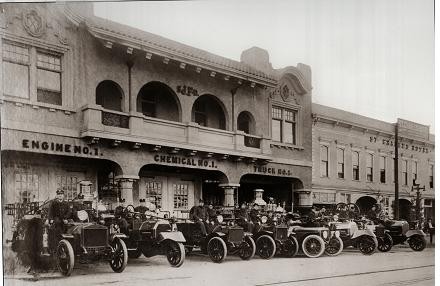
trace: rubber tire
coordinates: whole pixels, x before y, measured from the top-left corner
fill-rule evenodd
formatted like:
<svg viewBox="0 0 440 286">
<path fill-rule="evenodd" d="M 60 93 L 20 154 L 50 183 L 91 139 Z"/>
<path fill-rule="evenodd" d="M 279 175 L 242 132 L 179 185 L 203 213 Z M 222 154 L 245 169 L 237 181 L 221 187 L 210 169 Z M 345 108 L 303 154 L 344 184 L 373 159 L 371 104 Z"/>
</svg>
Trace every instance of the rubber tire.
<svg viewBox="0 0 440 286">
<path fill-rule="evenodd" d="M 411 249 L 418 252 L 423 251 L 426 247 L 426 242 L 424 237 L 420 235 L 413 235 L 408 239 L 408 243 Z M 416 246 L 414 243 L 418 242 L 417 241 L 422 243 L 420 245 Z"/>
<path fill-rule="evenodd" d="M 270 259 L 275 255 L 276 251 L 276 244 L 272 237 L 271 237 L 268 235 L 262 235 L 257 239 L 256 243 L 256 247 L 257 247 L 256 251 L 259 256 L 264 259 Z M 265 240 L 269 242 L 271 245 L 273 249 L 270 251 L 269 255 L 263 255 L 261 252 L 261 246 L 260 246 L 263 240 L 264 242 Z"/>
<path fill-rule="evenodd" d="M 184 245 L 182 243 L 173 241 L 169 241 L 167 245 L 166 255 L 167 259 L 171 266 L 175 267 L 179 267 L 184 263 L 185 259 L 185 254 L 186 254 Z M 180 252 L 180 259 L 176 262 L 171 261 L 170 252 L 169 252 L 171 247 L 175 248 L 176 249 Z"/>
<path fill-rule="evenodd" d="M 358 248 L 362 254 L 367 255 L 372 255 L 375 251 L 378 245 L 377 244 L 371 236 L 364 235 L 360 237 L 359 236 L 358 243 Z M 364 241 L 368 239 L 370 244 L 372 240 L 375 244 L 375 246 L 372 250 L 365 252 L 363 249 L 362 251 L 363 247 L 361 245 L 362 241 Z"/>
<path fill-rule="evenodd" d="M 249 244 L 251 247 L 252 248 L 251 255 L 245 255 L 242 253 L 242 249 L 239 250 L 239 257 L 243 260 L 249 260 L 253 258 L 256 252 L 256 246 L 255 242 L 252 237 L 248 236 L 245 236 L 244 238 L 245 242 Z"/>
<path fill-rule="evenodd" d="M 293 243 L 295 248 L 295 250 L 294 251 L 290 253 L 286 253 L 286 257 L 287 257 L 291 258 L 296 256 L 298 254 L 299 248 L 299 244 L 297 240 L 294 236 L 291 236 L 287 239 Z"/>
<path fill-rule="evenodd" d="M 222 239 L 219 237 L 212 237 L 209 241 L 207 245 L 207 253 L 213 262 L 218 263 L 220 263 L 224 261 L 227 255 L 227 248 L 226 244 L 223 239 Z M 210 248 L 212 248 L 214 243 L 220 243 L 223 253 L 219 258 L 212 256 L 215 255 L 211 252 L 214 251 Z"/>
<path fill-rule="evenodd" d="M 114 265 L 113 260 L 114 262 L 114 253 L 112 252 L 111 254 L 112 256 L 110 261 L 109 262 L 110 266 L 114 272 L 119 273 L 123 272 L 127 265 L 128 261 L 128 253 L 127 248 L 125 243 L 122 239 L 115 237 L 111 243 L 113 248 L 116 249 L 116 247 L 118 243 L 120 247 L 119 251 L 122 256 L 122 264 L 119 266 Z"/>
<path fill-rule="evenodd" d="M 378 245 L 377 249 L 381 252 L 387 252 L 391 250 L 393 246 L 393 241 L 391 236 L 387 233 L 385 233 L 385 237 L 383 238 L 377 238 L 378 240 Z M 388 240 L 388 244 L 385 244 L 385 241 Z"/>
<path fill-rule="evenodd" d="M 326 255 L 331 256 L 335 256 L 339 255 L 342 251 L 344 247 L 344 245 L 342 239 L 339 237 L 334 236 L 334 237 L 330 238 L 333 239 L 337 239 L 339 241 L 340 245 L 340 246 L 337 252 L 333 253 L 329 253 L 327 249 L 327 248 L 326 246 L 325 251 Z"/>
<path fill-rule="evenodd" d="M 69 241 L 64 239 L 58 243 L 57 250 L 57 257 L 56 262 L 57 260 L 57 266 L 59 270 L 62 274 L 64 276 L 70 276 L 73 270 L 75 261 L 74 253 L 73 248 Z M 59 262 L 59 249 L 62 245 L 63 246 L 66 248 L 68 257 L 68 269 L 65 270 L 61 269 Z"/>
<path fill-rule="evenodd" d="M 324 253 L 325 249 L 325 245 L 324 241 L 320 236 L 316 235 L 309 235 L 303 240 L 302 245 L 302 250 L 305 255 L 310 258 L 316 258 L 320 256 Z M 320 245 L 320 251 L 316 254 L 312 254 L 307 251 L 305 246 L 308 241 L 312 239 L 314 239 L 318 241 Z"/>
</svg>

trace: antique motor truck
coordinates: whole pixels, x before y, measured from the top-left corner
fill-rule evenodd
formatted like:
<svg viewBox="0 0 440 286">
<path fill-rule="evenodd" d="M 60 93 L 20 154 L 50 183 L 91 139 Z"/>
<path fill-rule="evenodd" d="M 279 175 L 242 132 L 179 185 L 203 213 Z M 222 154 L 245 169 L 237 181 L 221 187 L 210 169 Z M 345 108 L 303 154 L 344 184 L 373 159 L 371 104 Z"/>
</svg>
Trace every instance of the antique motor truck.
<svg viewBox="0 0 440 286">
<path fill-rule="evenodd" d="M 215 220 L 211 221 L 207 229 L 208 235 L 203 235 L 199 224 L 193 222 L 189 220 L 183 220 L 177 223 L 177 228 L 183 233 L 186 240 L 185 246 L 189 253 L 195 248 L 200 248 L 201 252 L 208 255 L 212 261 L 218 263 L 223 262 L 228 254 L 237 255 L 244 260 L 249 260 L 254 256 L 256 249 L 255 243 L 252 237 L 252 234 L 244 231 L 242 227 L 235 225 L 231 219 L 227 222 L 223 220 L 223 215 L 218 215 Z"/>
<path fill-rule="evenodd" d="M 160 217 L 158 214 L 138 213 L 131 204 L 124 208 L 118 206 L 115 211 L 116 215 L 114 223 L 118 224 L 121 231 L 127 235 L 123 238 L 128 248 L 128 254 L 130 258 L 139 258 L 142 254 L 146 257 L 150 257 L 158 255 L 165 255 L 170 265 L 174 267 L 179 267 L 184 263 L 185 257 L 185 251 L 183 243 L 186 241 L 182 233 L 178 231 L 174 220 L 168 215 Z M 113 222 L 107 218 L 107 226 Z M 166 219 L 162 217 L 168 217 Z"/>
<path fill-rule="evenodd" d="M 36 265 L 41 268 L 49 268 L 55 265 L 64 276 L 70 276 L 73 270 L 76 261 L 81 261 L 81 263 L 90 263 L 96 261 L 108 261 L 111 267 L 114 272 L 121 272 L 126 268 L 128 256 L 126 245 L 122 239 L 126 235 L 115 232 L 111 233 L 107 227 L 94 221 L 90 218 L 94 210 L 86 210 L 82 206 L 80 210 L 75 212 L 74 217 L 65 224 L 61 235 L 61 239 L 56 238 L 54 226 L 47 222 L 47 210 L 48 204 L 30 203 L 32 204 L 10 204 L 6 206 L 7 214 L 13 215 L 16 223 L 14 228 L 12 241 L 12 250 L 17 253 L 19 260 L 28 264 Z M 73 207 L 74 202 L 69 202 L 70 206 Z"/>
<path fill-rule="evenodd" d="M 256 241 L 256 252 L 262 259 L 271 259 L 275 254 L 287 257 L 294 257 L 298 252 L 299 247 L 297 239 L 291 233 L 281 214 L 277 213 L 267 213 L 261 216 L 261 223 L 256 223 L 253 230 L 254 238 Z"/>
<path fill-rule="evenodd" d="M 339 232 L 340 238 L 343 240 L 344 248 L 351 247 L 358 248 L 361 253 L 365 255 L 369 255 L 373 254 L 378 246 L 378 241 L 374 232 L 366 226 L 367 221 L 363 219 L 360 219 L 360 212 L 359 207 L 355 204 L 349 204 L 339 203 L 336 207 L 337 217 L 334 221 L 330 222 L 330 225 L 334 225 Z"/>
</svg>

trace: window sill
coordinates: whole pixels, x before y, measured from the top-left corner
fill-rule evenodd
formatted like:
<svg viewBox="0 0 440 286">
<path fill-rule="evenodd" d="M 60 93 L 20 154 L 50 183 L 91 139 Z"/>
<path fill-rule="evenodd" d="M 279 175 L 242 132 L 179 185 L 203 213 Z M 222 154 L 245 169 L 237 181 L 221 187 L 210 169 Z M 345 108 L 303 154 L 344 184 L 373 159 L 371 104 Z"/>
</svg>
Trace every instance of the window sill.
<svg viewBox="0 0 440 286">
<path fill-rule="evenodd" d="M 300 150 L 304 150 L 304 148 L 303 146 L 286 143 L 273 141 L 270 144 L 271 147 L 282 148 L 287 149 L 289 149 L 294 150 L 292 149 Z"/>
<path fill-rule="evenodd" d="M 8 102 L 13 103 L 14 103 L 18 106 L 27 105 L 31 106 L 35 109 L 42 108 L 62 111 L 67 114 L 74 113 L 76 113 L 76 111 L 70 108 L 60 105 L 55 105 L 46 103 L 38 102 L 31 101 L 30 99 L 21 98 L 12 96 L 11 95 L 3 94 L 3 97 L 0 97 L 0 103 Z"/>
</svg>

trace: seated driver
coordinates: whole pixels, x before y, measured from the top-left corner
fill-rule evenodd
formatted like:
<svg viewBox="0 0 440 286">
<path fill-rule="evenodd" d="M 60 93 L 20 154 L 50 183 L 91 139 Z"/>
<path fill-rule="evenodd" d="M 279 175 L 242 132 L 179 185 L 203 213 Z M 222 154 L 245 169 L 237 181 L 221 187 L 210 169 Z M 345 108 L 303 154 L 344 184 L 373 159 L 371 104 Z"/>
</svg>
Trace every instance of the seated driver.
<svg viewBox="0 0 440 286">
<path fill-rule="evenodd" d="M 68 222 L 68 219 L 71 219 L 72 215 L 71 210 L 68 203 L 64 200 L 64 192 L 61 188 L 56 191 L 56 198 L 51 201 L 49 206 L 48 213 L 48 221 L 52 226 L 52 230 L 53 230 L 50 234 L 49 240 L 52 246 L 53 250 L 61 239 L 61 236 L 64 231 L 65 226 Z"/>
<path fill-rule="evenodd" d="M 197 206 L 193 206 L 190 210 L 190 219 L 194 221 L 197 225 L 198 224 L 201 230 L 202 234 L 206 236 L 207 232 L 205 223 L 209 223 L 207 213 L 205 208 L 203 199 L 199 199 L 199 203 Z"/>
</svg>

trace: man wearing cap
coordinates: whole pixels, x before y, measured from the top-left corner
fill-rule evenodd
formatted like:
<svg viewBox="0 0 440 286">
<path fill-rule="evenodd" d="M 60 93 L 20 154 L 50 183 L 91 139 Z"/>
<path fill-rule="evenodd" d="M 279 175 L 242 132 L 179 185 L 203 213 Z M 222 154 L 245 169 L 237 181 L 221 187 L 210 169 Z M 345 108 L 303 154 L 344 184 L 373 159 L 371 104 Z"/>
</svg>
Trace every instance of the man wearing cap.
<svg viewBox="0 0 440 286">
<path fill-rule="evenodd" d="M 198 206 L 193 206 L 190 210 L 190 219 L 191 219 L 200 226 L 201 231 L 203 235 L 207 235 L 207 233 L 205 223 L 209 223 L 207 215 L 206 209 L 204 206 L 204 201 L 200 198 Z"/>
<path fill-rule="evenodd" d="M 53 230 L 53 236 L 49 240 L 52 244 L 54 250 L 56 245 L 61 238 L 61 235 L 64 231 L 65 225 L 68 221 L 67 220 L 71 218 L 72 214 L 68 203 L 64 199 L 64 192 L 61 188 L 56 191 L 56 198 L 52 200 L 49 206 L 48 215 L 49 223 L 52 224 Z"/>
<path fill-rule="evenodd" d="M 250 217 L 248 209 L 246 203 L 243 203 L 241 206 L 240 210 L 238 210 L 237 215 L 237 223 L 238 225 L 243 227 L 245 231 L 250 232 L 254 231 L 253 230 L 253 226 L 254 226 L 251 220 L 250 221 Z"/>
<path fill-rule="evenodd" d="M 145 199 L 140 199 L 139 202 L 139 207 L 138 205 L 135 209 L 135 211 L 140 213 L 141 215 L 145 214 L 145 213 L 148 209 L 145 205 Z"/>
</svg>

